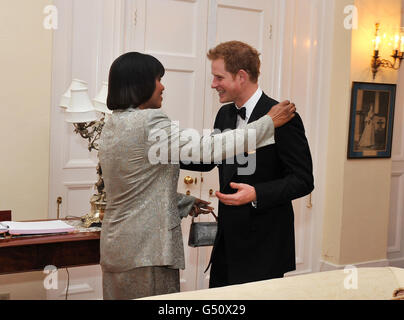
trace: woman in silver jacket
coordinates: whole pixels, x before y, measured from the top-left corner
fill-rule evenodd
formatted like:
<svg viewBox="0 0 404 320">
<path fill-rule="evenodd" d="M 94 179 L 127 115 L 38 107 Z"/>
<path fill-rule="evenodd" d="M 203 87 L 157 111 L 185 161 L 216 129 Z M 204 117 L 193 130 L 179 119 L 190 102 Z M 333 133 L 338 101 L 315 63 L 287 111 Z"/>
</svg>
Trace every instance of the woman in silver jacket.
<svg viewBox="0 0 404 320">
<path fill-rule="evenodd" d="M 179 152 L 197 147 L 202 158 L 203 150 L 211 150 L 211 155 L 220 146 L 222 151 L 215 154 L 218 158 L 223 159 L 234 155 L 234 150 L 248 151 L 248 129 L 256 129 L 256 148 L 273 143 L 274 128 L 282 125 L 294 117 L 295 105 L 285 102 L 271 109 L 270 113 L 257 121 L 248 125 L 246 130 L 229 132 L 199 139 L 200 145 L 195 146 L 195 141 L 180 139 L 181 131 L 161 110 L 163 87 L 160 81 L 166 71 L 163 66 L 155 57 L 131 51 L 115 60 L 110 69 L 107 105 L 113 112 L 103 129 L 100 141 L 99 155 L 107 197 L 107 205 L 102 225 L 100 251 L 103 276 L 103 289 L 104 299 L 132 299 L 176 292 L 180 291 L 179 270 L 185 268 L 184 252 L 181 228 L 181 219 L 194 211 L 195 204 L 198 208 L 194 214 L 205 213 L 211 210 L 207 202 L 177 193 L 179 171 L 178 156 L 175 162 L 172 145 L 176 145 Z M 225 144 L 228 136 L 232 136 L 234 143 Z M 160 161 L 155 162 L 156 156 Z"/>
</svg>

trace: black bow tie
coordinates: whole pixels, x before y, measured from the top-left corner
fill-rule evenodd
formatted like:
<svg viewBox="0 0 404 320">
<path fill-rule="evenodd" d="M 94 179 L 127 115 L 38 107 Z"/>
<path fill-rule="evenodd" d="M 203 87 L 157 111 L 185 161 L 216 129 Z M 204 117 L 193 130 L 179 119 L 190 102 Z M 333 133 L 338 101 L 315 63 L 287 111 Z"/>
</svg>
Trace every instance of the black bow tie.
<svg viewBox="0 0 404 320">
<path fill-rule="evenodd" d="M 244 107 L 240 109 L 236 107 L 236 111 L 239 116 L 244 120 L 246 119 L 246 108 Z"/>
</svg>

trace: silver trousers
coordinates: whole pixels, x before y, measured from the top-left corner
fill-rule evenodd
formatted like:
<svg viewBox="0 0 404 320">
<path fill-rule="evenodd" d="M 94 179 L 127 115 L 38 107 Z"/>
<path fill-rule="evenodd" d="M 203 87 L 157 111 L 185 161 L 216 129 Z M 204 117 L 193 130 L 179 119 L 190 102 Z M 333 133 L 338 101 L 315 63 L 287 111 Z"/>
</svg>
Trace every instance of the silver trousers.
<svg viewBox="0 0 404 320">
<path fill-rule="evenodd" d="M 120 272 L 116 273 L 103 271 L 103 296 L 104 300 L 123 300 L 136 299 L 145 297 L 180 292 L 180 287 L 179 270 L 158 266 L 151 267 L 136 268 L 125 272 Z"/>
</svg>

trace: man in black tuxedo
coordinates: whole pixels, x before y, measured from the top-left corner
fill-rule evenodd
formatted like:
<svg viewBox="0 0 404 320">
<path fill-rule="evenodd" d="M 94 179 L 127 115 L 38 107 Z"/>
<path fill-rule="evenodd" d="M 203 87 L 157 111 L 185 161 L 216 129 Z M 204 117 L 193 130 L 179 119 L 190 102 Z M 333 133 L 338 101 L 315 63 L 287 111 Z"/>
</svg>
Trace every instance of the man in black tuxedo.
<svg viewBox="0 0 404 320">
<path fill-rule="evenodd" d="M 312 160 L 301 117 L 296 113 L 295 117 L 285 125 L 275 130 L 275 144 L 263 147 L 248 155 L 248 163 L 255 160 L 256 170 L 250 175 L 240 175 L 240 169 L 247 166 L 238 164 L 236 158 L 219 165 L 220 192 L 215 193 L 219 199 L 218 230 L 211 256 L 210 288 L 283 277 L 286 272 L 295 270 L 295 249 L 293 200 L 309 194 L 313 189 Z M 254 48 L 242 42 L 230 41 L 219 45 L 208 52 L 208 58 L 212 61 L 213 89 L 217 90 L 221 103 L 228 103 L 219 110 L 214 125 L 215 130 L 221 130 L 240 128 L 264 115 L 278 102 L 270 98 L 259 88 L 258 81 L 260 65 L 259 54 Z M 207 172 L 215 168 L 215 164 L 192 164 L 187 166 L 181 164 L 182 169 Z"/>
</svg>

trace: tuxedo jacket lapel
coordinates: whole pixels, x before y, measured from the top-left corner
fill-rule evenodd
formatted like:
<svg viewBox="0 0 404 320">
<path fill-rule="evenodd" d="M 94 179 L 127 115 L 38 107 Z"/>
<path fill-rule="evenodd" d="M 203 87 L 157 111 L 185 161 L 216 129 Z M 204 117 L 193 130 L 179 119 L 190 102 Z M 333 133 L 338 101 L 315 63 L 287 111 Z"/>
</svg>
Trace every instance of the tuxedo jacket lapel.
<svg viewBox="0 0 404 320">
<path fill-rule="evenodd" d="M 263 93 L 261 97 L 255 107 L 248 121 L 248 123 L 254 122 L 266 114 L 267 114 L 271 107 L 265 101 L 265 94 Z"/>
</svg>

